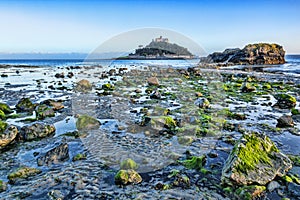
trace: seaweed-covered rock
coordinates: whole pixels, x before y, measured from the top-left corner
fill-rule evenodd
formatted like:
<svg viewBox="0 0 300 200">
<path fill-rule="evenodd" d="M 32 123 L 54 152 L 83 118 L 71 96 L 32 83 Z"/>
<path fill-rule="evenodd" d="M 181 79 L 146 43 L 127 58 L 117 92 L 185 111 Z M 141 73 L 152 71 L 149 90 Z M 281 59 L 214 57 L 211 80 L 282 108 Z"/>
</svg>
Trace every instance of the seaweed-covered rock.
<svg viewBox="0 0 300 200">
<path fill-rule="evenodd" d="M 7 104 L 1 103 L 0 104 L 0 110 L 4 112 L 2 113 L 9 114 L 13 112 Z"/>
<path fill-rule="evenodd" d="M 146 116 L 145 118 L 144 116 L 140 124 L 142 126 L 148 126 L 156 132 L 160 133 L 164 132 L 173 133 L 178 125 L 177 121 L 170 116 L 152 116 L 151 118 Z"/>
<path fill-rule="evenodd" d="M 30 112 L 34 110 L 36 108 L 37 104 L 33 104 L 31 100 L 28 98 L 24 98 L 20 99 L 16 106 L 17 110 L 23 112 Z"/>
<path fill-rule="evenodd" d="M 22 127 L 19 134 L 18 135 L 18 139 L 24 141 L 29 141 L 46 137 L 53 134 L 56 130 L 54 126 L 55 125 L 48 125 L 39 123 L 35 123 L 35 124 L 27 126 Z"/>
<path fill-rule="evenodd" d="M 14 126 L 8 126 L 5 122 L 0 121 L 0 127 L 2 122 L 3 123 L 4 123 L 4 127 L 5 127 L 4 131 L 1 131 L 0 129 L 0 149 L 6 146 L 12 142 L 16 137 L 18 133 L 18 129 Z"/>
<path fill-rule="evenodd" d="M 294 115 L 300 115 L 300 109 L 298 108 L 299 109 L 295 108 L 292 108 L 291 112 L 293 116 Z"/>
<path fill-rule="evenodd" d="M 100 127 L 101 123 L 96 119 L 90 116 L 86 115 L 81 115 L 77 120 L 76 124 L 76 128 L 81 131 L 82 130 L 91 130 L 98 129 Z"/>
<path fill-rule="evenodd" d="M 36 114 L 38 119 L 45 119 L 47 117 L 54 117 L 55 115 L 55 113 L 53 109 L 44 104 L 40 105 L 36 108 Z"/>
<path fill-rule="evenodd" d="M 13 183 L 18 179 L 24 179 L 35 175 L 41 173 L 41 170 L 34 168 L 26 167 L 22 167 L 18 169 L 15 172 L 11 173 L 8 175 L 8 179 L 9 179 L 11 183 Z"/>
<path fill-rule="evenodd" d="M 81 92 L 85 93 L 91 91 L 92 89 L 92 85 L 88 80 L 84 79 L 80 80 L 77 84 L 75 89 L 77 92 Z"/>
<path fill-rule="evenodd" d="M 245 133 L 241 138 L 236 144 L 230 154 L 224 165 L 222 172 L 222 182 L 226 184 L 233 185 L 233 184 L 242 185 L 246 185 L 256 183 L 262 185 L 264 185 L 271 181 L 277 176 L 284 176 L 288 170 L 292 168 L 292 163 L 290 159 L 285 155 L 279 152 L 278 148 L 275 145 L 266 135 L 255 133 Z"/>
<path fill-rule="evenodd" d="M 117 174 L 115 176 L 115 183 L 119 185 L 136 184 L 142 182 L 142 178 L 136 171 L 132 169 L 127 169 L 129 170 L 119 170 Z"/>
<path fill-rule="evenodd" d="M 0 120 L 5 120 L 6 118 L 6 117 L 5 113 L 1 110 L 0 111 Z"/>
<path fill-rule="evenodd" d="M 250 200 L 254 199 L 255 198 L 260 197 L 263 192 L 266 191 L 266 187 L 264 186 L 255 185 L 251 185 L 249 186 L 244 186 L 239 188 L 235 191 L 235 195 L 237 199 Z"/>
<path fill-rule="evenodd" d="M 193 103 L 200 108 L 209 108 L 210 106 L 210 102 L 205 98 L 199 98 Z"/>
<path fill-rule="evenodd" d="M 287 115 L 285 115 L 281 116 L 278 120 L 277 118 L 277 124 L 276 126 L 280 128 L 292 127 L 294 126 L 294 122 L 291 116 Z"/>
<path fill-rule="evenodd" d="M 0 193 L 6 190 L 7 186 L 6 187 L 6 183 L 1 180 L 0 181 Z"/>
<path fill-rule="evenodd" d="M 247 82 L 243 83 L 243 85 L 241 87 L 241 91 L 245 93 L 252 92 L 256 90 L 256 88 L 249 83 Z"/>
<path fill-rule="evenodd" d="M 279 108 L 286 109 L 294 108 L 296 105 L 296 98 L 293 96 L 289 94 L 280 93 L 282 94 L 278 94 L 274 95 L 274 97 L 277 101 L 276 106 L 277 104 Z"/>
<path fill-rule="evenodd" d="M 39 166 L 43 165 L 47 165 L 56 164 L 64 161 L 68 159 L 69 157 L 69 150 L 68 145 L 67 143 L 63 143 L 58 146 L 48 151 L 45 155 L 41 156 L 37 159 L 37 163 Z"/>
<path fill-rule="evenodd" d="M 112 91 L 115 89 L 115 86 L 109 83 L 105 83 L 107 84 L 103 84 L 102 87 L 103 90 Z"/>
</svg>

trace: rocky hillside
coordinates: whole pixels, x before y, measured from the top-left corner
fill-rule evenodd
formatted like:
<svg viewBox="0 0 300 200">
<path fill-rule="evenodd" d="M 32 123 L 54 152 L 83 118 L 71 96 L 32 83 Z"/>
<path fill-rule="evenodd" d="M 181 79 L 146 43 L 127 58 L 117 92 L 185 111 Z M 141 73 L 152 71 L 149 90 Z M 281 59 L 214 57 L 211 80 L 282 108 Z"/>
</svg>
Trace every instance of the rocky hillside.
<svg viewBox="0 0 300 200">
<path fill-rule="evenodd" d="M 245 65 L 249 64 L 251 65 L 274 64 L 281 64 L 285 63 L 285 57 L 284 59 L 285 53 L 283 47 L 277 44 L 259 43 L 257 44 L 250 44 L 246 45 L 243 49 L 236 48 L 232 49 L 227 49 L 221 53 L 222 52 L 216 52 L 209 55 L 205 58 L 201 60 L 204 62 L 209 63 L 216 63 L 241 64 Z"/>
</svg>

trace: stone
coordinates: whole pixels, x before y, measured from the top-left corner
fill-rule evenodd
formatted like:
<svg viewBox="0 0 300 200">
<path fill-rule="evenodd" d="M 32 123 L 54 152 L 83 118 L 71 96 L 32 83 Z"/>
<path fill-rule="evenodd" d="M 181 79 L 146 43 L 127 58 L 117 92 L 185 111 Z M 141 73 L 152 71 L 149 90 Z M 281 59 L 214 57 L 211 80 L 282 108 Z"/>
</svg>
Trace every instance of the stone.
<svg viewBox="0 0 300 200">
<path fill-rule="evenodd" d="M 155 90 L 150 96 L 151 99 L 161 99 L 161 93 L 159 91 Z"/>
<path fill-rule="evenodd" d="M 88 80 L 84 79 L 83 79 L 79 81 L 76 86 L 75 91 L 80 92 L 86 93 L 92 90 L 92 85 Z"/>
<path fill-rule="evenodd" d="M 13 112 L 7 104 L 1 103 L 0 104 L 0 110 L 4 112 L 2 113 L 9 114 Z"/>
<path fill-rule="evenodd" d="M 104 84 L 102 85 L 102 89 L 108 91 L 113 91 L 115 88 L 115 86 L 109 83 Z"/>
<path fill-rule="evenodd" d="M 41 156 L 37 159 L 37 163 L 39 166 L 46 165 L 59 164 L 57 163 L 63 162 L 69 158 L 69 148 L 67 143 L 63 143 L 58 146 L 48 151 L 45 155 Z"/>
<path fill-rule="evenodd" d="M 292 127 L 294 126 L 294 122 L 292 117 L 288 115 L 285 115 L 281 116 L 278 120 L 277 118 L 277 123 L 276 127 L 281 128 Z"/>
<path fill-rule="evenodd" d="M 41 173 L 41 170 L 34 168 L 28 167 L 24 166 L 26 167 L 22 167 L 18 169 L 14 172 L 9 174 L 7 178 L 9 179 L 10 183 L 14 183 L 17 179 L 24 179 L 29 177 L 34 176 L 37 174 Z"/>
<path fill-rule="evenodd" d="M 293 96 L 289 94 L 280 93 L 282 94 L 278 94 L 274 95 L 274 97 L 277 101 L 276 105 L 280 108 L 283 109 L 290 109 L 295 107 L 296 105 L 296 98 Z"/>
<path fill-rule="evenodd" d="M 159 86 L 160 85 L 159 80 L 155 77 L 151 77 L 147 79 L 148 84 L 150 85 Z"/>
<path fill-rule="evenodd" d="M 235 145 L 225 163 L 222 171 L 222 175 L 221 179 L 224 184 L 233 185 L 243 185 L 256 184 L 265 185 L 271 181 L 277 176 L 281 177 L 285 175 L 287 171 L 292 168 L 292 161 L 285 155 L 279 152 L 278 148 L 275 145 L 266 135 L 257 133 L 245 133 Z"/>
<path fill-rule="evenodd" d="M 40 105 L 36 108 L 36 113 L 37 119 L 45 119 L 47 117 L 54 117 L 55 115 L 55 113 L 53 109 L 44 104 Z"/>
<path fill-rule="evenodd" d="M 18 140 L 25 141 L 32 141 L 30 140 L 40 139 L 51 135 L 55 133 L 56 130 L 54 125 L 49 125 L 38 123 L 36 123 L 31 125 L 22 127 L 18 135 Z"/>
<path fill-rule="evenodd" d="M 115 176 L 115 183 L 118 185 L 136 184 L 142 182 L 142 178 L 136 171 L 132 169 L 125 170 L 121 169 L 123 170 L 119 170 L 118 172 Z"/>
<path fill-rule="evenodd" d="M 266 187 L 264 186 L 255 185 L 251 185 L 249 186 L 245 186 L 238 188 L 235 192 L 235 196 L 239 197 L 238 198 L 238 199 L 249 200 L 256 199 L 256 198 L 261 196 L 261 195 L 266 189 Z"/>
<path fill-rule="evenodd" d="M 76 128 L 81 131 L 86 130 L 91 130 L 98 129 L 100 127 L 101 123 L 96 119 L 90 116 L 86 115 L 81 115 L 77 120 L 76 124 Z"/>
<path fill-rule="evenodd" d="M 120 168 L 124 170 L 131 169 L 135 170 L 139 167 L 138 166 L 135 161 L 129 158 L 121 162 L 120 167 Z"/>
<path fill-rule="evenodd" d="M 20 99 L 16 106 L 17 110 L 23 112 L 30 112 L 34 110 L 36 108 L 37 104 L 33 104 L 31 100 L 28 98 L 24 98 Z"/>
<path fill-rule="evenodd" d="M 209 108 L 210 106 L 210 102 L 205 98 L 199 98 L 193 103 L 200 108 Z"/>
<path fill-rule="evenodd" d="M 46 100 L 40 103 L 40 104 L 44 104 L 52 107 L 54 111 L 60 110 L 64 108 L 64 106 L 61 102 L 49 99 L 47 100 Z"/>
<path fill-rule="evenodd" d="M 11 126 L 6 125 L 7 128 L 2 132 L 0 130 L 0 149 L 6 146 L 12 142 L 13 141 L 14 141 L 17 136 L 18 132 L 18 130 L 15 126 L 9 125 Z"/>
<path fill-rule="evenodd" d="M 222 52 L 216 52 L 209 55 L 205 58 L 201 59 L 202 62 L 209 63 L 228 63 L 248 65 L 253 65 L 276 64 L 281 64 L 285 63 L 285 52 L 282 46 L 275 44 L 262 43 L 258 43 L 256 44 L 250 44 L 246 45 L 243 49 L 236 48 L 232 49 L 227 49 L 221 53 Z"/>
<path fill-rule="evenodd" d="M 256 88 L 249 83 L 247 82 L 243 83 L 243 85 L 241 87 L 241 91 L 245 93 L 252 92 L 256 90 Z"/>
</svg>

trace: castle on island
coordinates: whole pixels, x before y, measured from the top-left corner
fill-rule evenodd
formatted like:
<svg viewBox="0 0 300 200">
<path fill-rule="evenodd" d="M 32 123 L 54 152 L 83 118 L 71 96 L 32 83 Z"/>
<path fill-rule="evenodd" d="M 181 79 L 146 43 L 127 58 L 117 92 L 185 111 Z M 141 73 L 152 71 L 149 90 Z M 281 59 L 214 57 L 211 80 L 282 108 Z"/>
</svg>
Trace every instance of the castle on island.
<svg viewBox="0 0 300 200">
<path fill-rule="evenodd" d="M 159 37 L 152 40 L 149 44 L 144 47 L 143 45 L 139 45 L 137 49 L 135 49 L 135 53 L 131 53 L 127 56 L 122 58 L 123 59 L 194 59 L 196 56 L 191 53 L 187 48 L 180 46 L 174 43 L 170 43 L 169 39 L 162 36 Z"/>
</svg>

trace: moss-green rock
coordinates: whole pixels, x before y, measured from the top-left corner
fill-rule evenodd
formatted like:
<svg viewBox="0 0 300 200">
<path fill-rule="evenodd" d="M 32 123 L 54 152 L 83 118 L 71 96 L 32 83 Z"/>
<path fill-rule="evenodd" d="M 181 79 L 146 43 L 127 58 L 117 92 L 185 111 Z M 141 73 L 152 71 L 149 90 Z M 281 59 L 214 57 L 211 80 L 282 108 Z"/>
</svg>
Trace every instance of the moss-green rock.
<svg viewBox="0 0 300 200">
<path fill-rule="evenodd" d="M 182 163 L 186 168 L 190 169 L 194 169 L 199 170 L 205 165 L 206 159 L 206 155 L 204 155 L 197 157 L 198 156 L 193 156 L 189 159 L 182 161 L 179 162 Z"/>
<path fill-rule="evenodd" d="M 109 83 L 104 84 L 102 85 L 102 89 L 105 90 L 111 91 L 115 90 L 115 86 Z"/>
<path fill-rule="evenodd" d="M 86 160 L 86 155 L 84 154 L 79 154 L 81 153 L 77 154 L 73 157 L 72 161 L 85 160 Z"/>
<path fill-rule="evenodd" d="M 115 183 L 119 185 L 136 184 L 142 182 L 142 178 L 136 171 L 132 169 L 127 169 L 129 170 L 119 170 L 117 174 L 115 176 Z"/>
<path fill-rule="evenodd" d="M 43 138 L 51 135 L 55 133 L 56 130 L 54 125 L 47 125 L 39 123 L 36 123 L 31 125 L 22 127 L 18 136 L 18 139 L 22 141 L 30 141 Z"/>
<path fill-rule="evenodd" d="M 5 114 L 9 114 L 13 112 L 7 104 L 1 103 L 0 104 L 0 110 L 4 112 Z"/>
<path fill-rule="evenodd" d="M 2 132 L 0 132 L 0 150 L 3 147 L 7 146 L 9 144 L 13 141 L 14 141 L 17 136 L 18 132 L 18 130 L 15 126 L 9 125 L 11 126 L 7 126 L 7 128 Z"/>
<path fill-rule="evenodd" d="M 18 111 L 25 112 L 30 112 L 34 110 L 37 105 L 32 103 L 32 101 L 28 98 L 23 98 L 17 103 L 16 107 Z"/>
<path fill-rule="evenodd" d="M 184 145 L 190 145 L 194 140 L 192 136 L 179 136 L 177 139 L 179 144 Z"/>
<path fill-rule="evenodd" d="M 2 121 L 1 119 L 0 122 L 0 133 L 3 133 L 6 128 L 7 128 L 8 124 L 7 123 Z"/>
<path fill-rule="evenodd" d="M 291 160 L 285 155 L 279 152 L 278 148 L 275 145 L 266 135 L 255 133 L 245 133 L 238 142 L 237 142 L 226 161 L 222 171 L 222 182 L 226 184 L 232 185 L 233 184 L 244 185 L 256 183 L 263 185 L 273 180 L 277 176 L 284 176 L 289 169 L 291 169 L 292 165 Z"/>
<path fill-rule="evenodd" d="M 245 82 L 241 87 L 241 91 L 247 93 L 248 92 L 252 92 L 256 90 L 256 87 L 255 87 L 251 84 L 247 82 Z"/>
<path fill-rule="evenodd" d="M 7 178 L 11 181 L 9 182 L 13 182 L 17 179 L 24 179 L 35 175 L 41 173 L 41 170 L 34 168 L 26 167 L 22 167 L 18 169 L 14 172 L 9 174 Z"/>
<path fill-rule="evenodd" d="M 81 115 L 77 120 L 76 124 L 76 128 L 81 131 L 86 130 L 91 130 L 98 129 L 100 126 L 101 125 L 99 121 L 96 119 L 88 115 Z"/>
<path fill-rule="evenodd" d="M 36 110 L 36 114 L 38 119 L 45 119 L 47 117 L 54 117 L 55 115 L 55 113 L 53 109 L 44 104 L 40 105 L 39 105 Z"/>
<path fill-rule="evenodd" d="M 6 117 L 5 113 L 1 110 L 0 111 L 0 120 L 5 120 L 6 118 Z"/>
<path fill-rule="evenodd" d="M 291 112 L 293 116 L 294 115 L 300 115 L 300 109 L 292 108 Z"/>
<path fill-rule="evenodd" d="M 129 158 L 121 162 L 120 167 L 120 168 L 124 170 L 131 169 L 136 170 L 138 167 L 137 163 L 133 160 Z"/>
<path fill-rule="evenodd" d="M 294 108 L 296 105 L 296 98 L 293 96 L 289 94 L 283 93 L 278 94 L 274 95 L 275 99 L 277 100 L 277 104 L 280 108 L 285 109 L 289 108 L 287 109 Z"/>
</svg>

